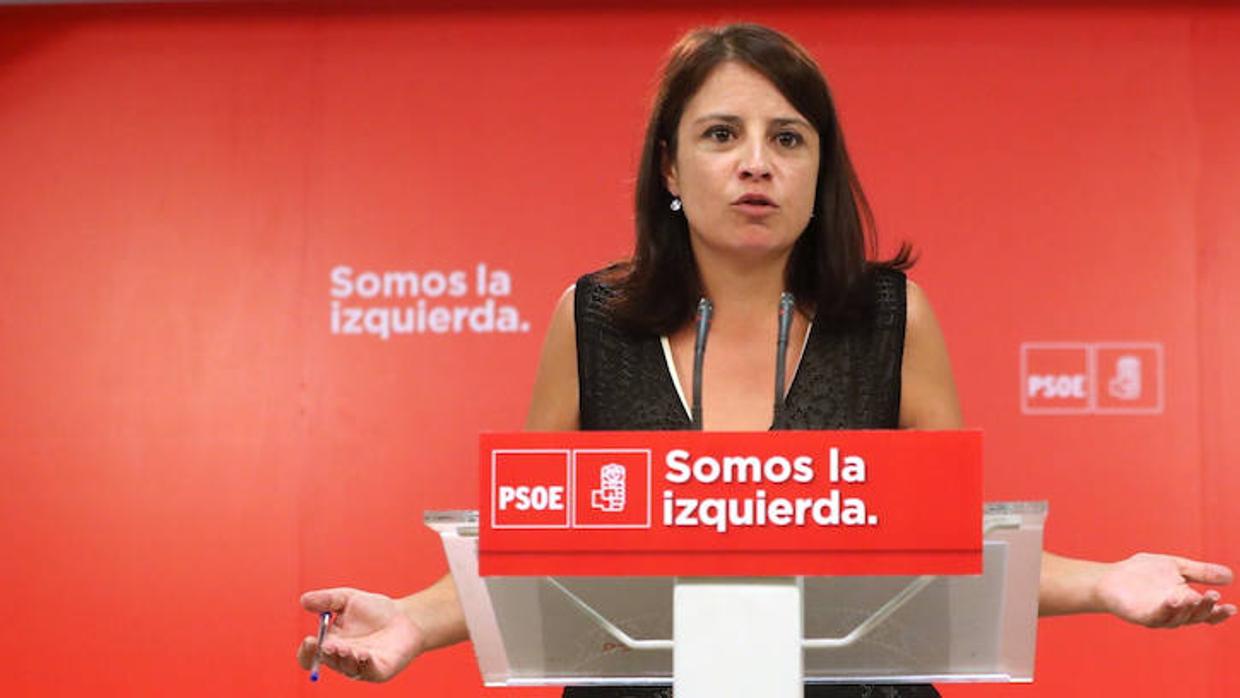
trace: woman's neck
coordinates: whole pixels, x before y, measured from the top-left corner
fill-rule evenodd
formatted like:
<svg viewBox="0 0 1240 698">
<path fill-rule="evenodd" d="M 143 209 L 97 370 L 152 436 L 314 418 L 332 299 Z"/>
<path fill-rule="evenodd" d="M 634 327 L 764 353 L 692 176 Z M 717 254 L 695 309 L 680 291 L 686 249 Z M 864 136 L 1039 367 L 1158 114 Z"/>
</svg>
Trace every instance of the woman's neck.
<svg viewBox="0 0 1240 698">
<path fill-rule="evenodd" d="M 729 325 L 746 324 L 753 322 L 767 323 L 776 316 L 780 297 L 785 290 L 785 273 L 787 254 L 764 260 L 746 260 L 722 259 L 709 255 L 698 255 L 698 270 L 705 295 L 713 302 L 716 321 L 722 320 Z"/>
</svg>

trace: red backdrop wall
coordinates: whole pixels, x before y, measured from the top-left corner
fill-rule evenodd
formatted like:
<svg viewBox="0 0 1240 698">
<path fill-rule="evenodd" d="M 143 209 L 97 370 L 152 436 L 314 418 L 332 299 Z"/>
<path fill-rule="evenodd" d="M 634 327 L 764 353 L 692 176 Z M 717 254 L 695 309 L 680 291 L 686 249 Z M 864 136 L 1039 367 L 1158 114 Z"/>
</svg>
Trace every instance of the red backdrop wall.
<svg viewBox="0 0 1240 698">
<path fill-rule="evenodd" d="M 0 8 L 0 443 L 3 629 L 6 695 L 312 695 L 291 655 L 314 622 L 295 605 L 301 589 L 345 583 L 400 594 L 437 579 L 444 567 L 436 538 L 419 524 L 423 509 L 473 506 L 476 433 L 520 428 L 542 332 L 555 297 L 579 274 L 627 254 L 631 237 L 630 195 L 645 112 L 661 56 L 680 32 L 699 24 L 746 18 L 783 28 L 808 46 L 827 70 L 887 247 L 907 238 L 924 254 L 912 276 L 930 293 L 948 337 L 968 423 L 987 431 L 987 499 L 1049 499 L 1048 546 L 1065 554 L 1114 559 L 1149 548 L 1240 564 L 1240 431 L 1240 368 L 1240 213 L 1240 10 L 1162 5 L 977 9 L 967 3 L 782 9 L 547 5 L 507 8 L 264 6 Z M 944 695 L 1073 695 L 1092 689 L 1119 695 L 1229 695 L 1239 689 L 1240 624 L 1154 633 L 1100 617 L 1043 620 L 1034 687 L 945 686 Z M 1162 380 L 1161 410 L 1142 414 L 1032 414 L 1022 410 L 1021 346 L 1037 342 L 1158 344 L 1163 365 L 1146 364 L 1146 387 Z M 482 695 L 468 645 L 424 658 L 383 689 L 328 678 L 319 694 Z M 348 314 L 417 304 L 466 310 L 459 331 L 436 332 L 437 319 L 415 334 L 348 334 Z M 414 271 L 426 285 L 416 297 L 338 297 L 365 272 Z M 462 271 L 466 288 L 436 293 L 434 275 Z M 513 332 L 486 331 L 487 303 L 513 323 Z M 473 284 L 479 263 L 488 267 L 482 294 Z"/>
</svg>

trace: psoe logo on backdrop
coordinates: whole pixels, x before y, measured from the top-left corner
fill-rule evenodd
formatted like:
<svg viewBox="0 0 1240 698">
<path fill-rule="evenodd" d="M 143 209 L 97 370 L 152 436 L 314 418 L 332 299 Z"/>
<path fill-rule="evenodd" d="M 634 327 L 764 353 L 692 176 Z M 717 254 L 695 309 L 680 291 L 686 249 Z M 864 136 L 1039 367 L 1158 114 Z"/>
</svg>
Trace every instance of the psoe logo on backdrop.
<svg viewBox="0 0 1240 698">
<path fill-rule="evenodd" d="M 1156 342 L 1121 343 L 1103 342 L 1025 342 L 1020 347 L 1021 381 L 1021 412 L 1027 414 L 1160 414 L 1164 408 L 1164 376 L 1163 345 Z"/>
</svg>

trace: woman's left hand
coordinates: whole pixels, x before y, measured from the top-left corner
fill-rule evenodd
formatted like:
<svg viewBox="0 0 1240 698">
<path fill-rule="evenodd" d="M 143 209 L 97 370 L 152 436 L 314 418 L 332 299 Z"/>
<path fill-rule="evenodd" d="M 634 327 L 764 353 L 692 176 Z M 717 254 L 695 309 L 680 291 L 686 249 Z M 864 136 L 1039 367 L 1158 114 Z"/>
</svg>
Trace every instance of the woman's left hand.
<svg viewBox="0 0 1240 698">
<path fill-rule="evenodd" d="M 1221 594 L 1216 590 L 1198 591 L 1189 586 L 1189 582 L 1210 585 L 1229 584 L 1233 578 L 1232 570 L 1224 566 L 1168 555 L 1140 553 L 1127 559 L 1108 565 L 1096 581 L 1095 593 L 1102 608 L 1124 620 L 1148 627 L 1172 628 L 1195 623 L 1219 624 L 1236 614 L 1238 608 L 1233 604 L 1220 604 Z"/>
</svg>

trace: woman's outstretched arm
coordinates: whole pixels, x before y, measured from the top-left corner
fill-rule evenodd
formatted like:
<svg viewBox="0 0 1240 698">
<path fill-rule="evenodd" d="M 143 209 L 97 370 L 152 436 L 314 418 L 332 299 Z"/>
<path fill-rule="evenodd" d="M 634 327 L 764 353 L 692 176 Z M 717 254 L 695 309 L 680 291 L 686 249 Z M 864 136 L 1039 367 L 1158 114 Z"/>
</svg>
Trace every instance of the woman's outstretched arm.
<svg viewBox="0 0 1240 698">
<path fill-rule="evenodd" d="M 1235 604 L 1220 604 L 1221 594 L 1213 588 L 1202 592 L 1190 587 L 1190 583 L 1214 586 L 1229 584 L 1233 578 L 1232 570 L 1222 565 L 1197 561 L 1176 556 L 1140 553 L 1121 561 L 1110 563 L 1073 559 L 1047 553 L 1043 555 L 1039 600 L 1039 614 L 1044 616 L 1074 613 L 1102 612 L 1109 613 L 1129 622 L 1149 627 L 1171 628 L 1194 623 L 1220 623 L 1237 613 Z"/>
<path fill-rule="evenodd" d="M 1171 555 L 1140 553 L 1121 561 L 1110 563 L 1073 559 L 1044 552 L 1040 579 L 1039 610 L 1040 616 L 1079 613 L 1108 613 L 1129 622 L 1149 627 L 1174 627 L 1195 623 L 1219 623 L 1238 613 L 1235 604 L 1220 604 L 1221 595 L 1217 590 L 1197 591 L 1189 583 L 1213 586 L 1230 584 L 1233 571 L 1222 565 L 1197 561 Z M 906 336 L 902 370 L 900 427 L 916 429 L 956 429 L 964 426 L 944 338 L 928 299 L 918 286 L 908 281 Z"/>
<path fill-rule="evenodd" d="M 446 574 L 439 581 L 420 591 L 398 600 L 384 595 L 345 587 L 310 591 L 301 596 L 301 606 L 314 614 L 326 612 L 333 613 L 331 630 L 324 639 L 321 656 L 323 665 L 348 677 L 365 681 L 380 682 L 390 680 L 423 652 L 465 640 L 468 636 L 462 611 L 451 576 Z M 308 671 L 319 648 L 315 636 L 306 636 L 297 650 L 298 663 Z"/>
<path fill-rule="evenodd" d="M 323 643 L 321 664 L 350 678 L 378 682 L 390 680 L 424 652 L 469 639 L 467 628 L 452 576 L 447 574 L 435 583 L 403 598 L 395 599 L 381 594 L 343 587 L 310 591 L 301 596 L 301 606 L 311 613 L 331 612 L 334 617 Z M 562 296 L 552 316 L 536 375 L 526 427 L 530 431 L 574 430 L 578 425 L 578 407 L 574 311 L 574 289 L 570 287 Z M 306 636 L 298 648 L 297 657 L 302 668 L 309 670 L 319 648 L 316 636 Z"/>
</svg>

